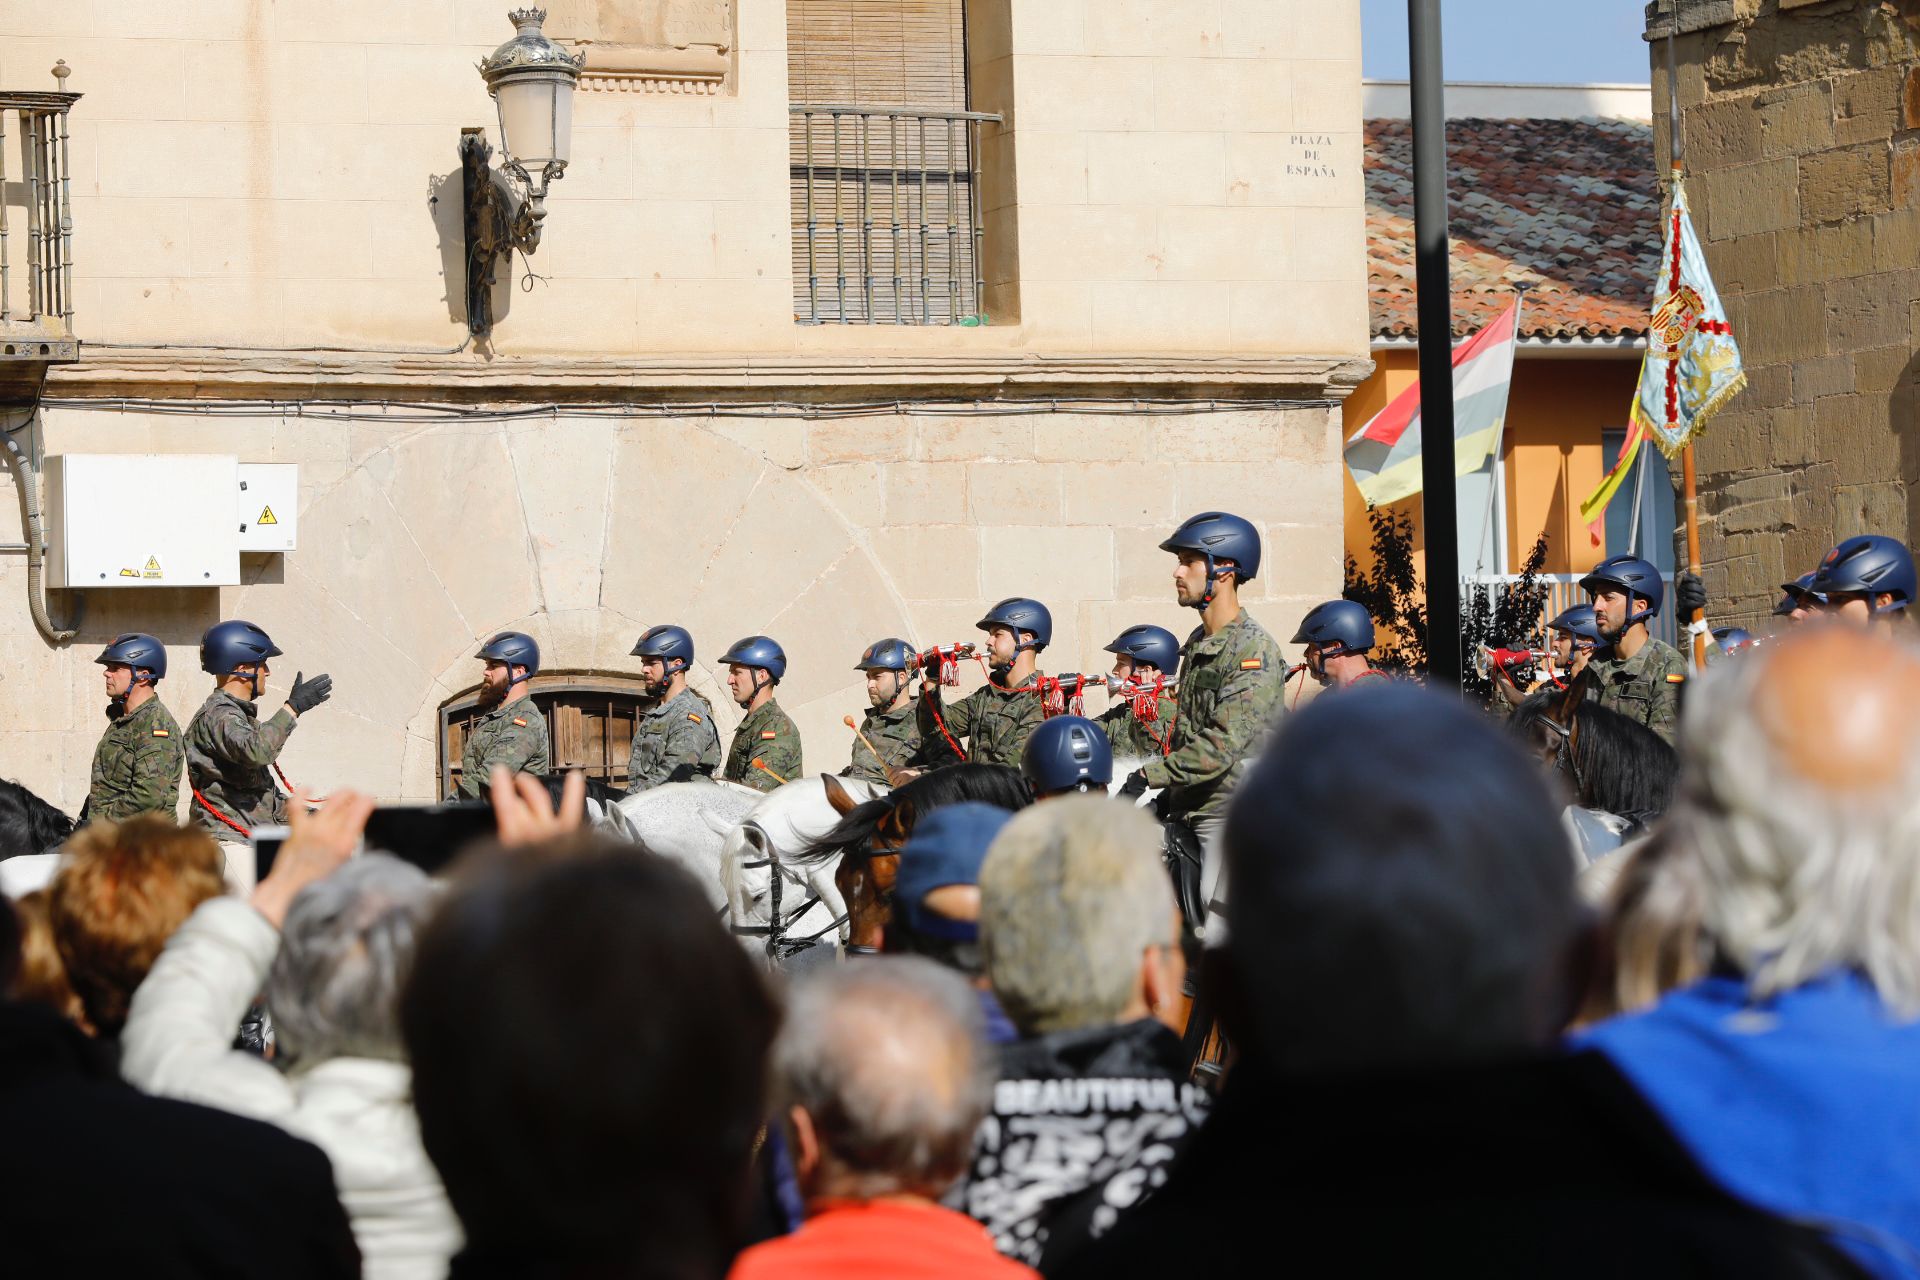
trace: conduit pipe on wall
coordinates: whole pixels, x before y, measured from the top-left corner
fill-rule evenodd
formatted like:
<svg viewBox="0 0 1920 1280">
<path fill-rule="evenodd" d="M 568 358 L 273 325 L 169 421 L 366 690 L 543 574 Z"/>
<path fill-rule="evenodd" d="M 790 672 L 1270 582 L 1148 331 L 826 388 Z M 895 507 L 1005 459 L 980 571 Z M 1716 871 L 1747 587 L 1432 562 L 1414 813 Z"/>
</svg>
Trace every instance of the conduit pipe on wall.
<svg viewBox="0 0 1920 1280">
<path fill-rule="evenodd" d="M 4 435 L 9 465 L 22 498 L 28 568 L 28 591 L 30 612 L 36 626 L 47 639 L 56 644 L 70 641 L 76 636 L 80 615 L 80 604 L 77 597 L 72 628 L 59 628 L 54 625 L 49 615 L 44 584 L 44 539 L 39 497 L 39 479 L 37 469 L 16 438 L 17 432 L 32 420 L 31 411 L 26 419 L 7 428 Z"/>
</svg>

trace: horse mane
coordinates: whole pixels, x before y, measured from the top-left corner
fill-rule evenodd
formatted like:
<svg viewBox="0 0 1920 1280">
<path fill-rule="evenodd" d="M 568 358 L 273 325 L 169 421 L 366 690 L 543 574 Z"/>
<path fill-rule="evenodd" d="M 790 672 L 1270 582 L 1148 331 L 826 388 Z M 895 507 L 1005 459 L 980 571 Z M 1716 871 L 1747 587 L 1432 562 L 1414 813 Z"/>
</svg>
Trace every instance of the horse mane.
<svg viewBox="0 0 1920 1280">
<path fill-rule="evenodd" d="M 42 799 L 22 784 L 11 780 L 0 780 L 0 860 L 16 856 L 52 852 L 62 844 L 72 832 L 75 824 L 67 814 Z"/>
<path fill-rule="evenodd" d="M 969 762 L 933 770 L 887 794 L 855 806 L 815 845 L 796 860 L 811 864 L 822 862 L 838 854 L 858 858 L 885 817 L 899 810 L 909 829 L 918 816 L 950 804 L 971 800 L 1016 812 L 1032 803 L 1030 792 L 1016 767 Z"/>
<path fill-rule="evenodd" d="M 1592 700 L 1582 700 L 1571 709 L 1578 731 L 1573 735 L 1580 780 L 1579 804 L 1612 813 L 1643 827 L 1664 815 L 1671 803 L 1678 762 L 1676 751 L 1649 728 Z M 1530 738 L 1544 732 L 1559 695 L 1550 691 L 1530 695 L 1515 712 L 1512 723 L 1513 732 Z"/>
</svg>

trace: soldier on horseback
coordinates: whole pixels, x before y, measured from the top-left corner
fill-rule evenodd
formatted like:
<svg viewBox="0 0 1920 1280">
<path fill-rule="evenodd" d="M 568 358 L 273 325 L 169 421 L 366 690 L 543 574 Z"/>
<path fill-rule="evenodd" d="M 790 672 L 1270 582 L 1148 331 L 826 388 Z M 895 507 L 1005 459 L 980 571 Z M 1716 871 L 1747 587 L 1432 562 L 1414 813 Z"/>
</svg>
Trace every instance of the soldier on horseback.
<svg viewBox="0 0 1920 1280">
<path fill-rule="evenodd" d="M 1106 735 L 1095 722 L 1076 715 L 1061 715 L 1047 719 L 1031 733 L 1022 751 L 1019 769 L 1036 801 L 1064 795 L 1105 791 L 1113 777 L 1113 754 Z"/>
<path fill-rule="evenodd" d="M 1253 579 L 1260 567 L 1260 536 L 1251 522 L 1226 512 L 1208 511 L 1186 520 L 1159 546 L 1178 557 L 1173 579 L 1177 602 L 1200 612 L 1201 621 L 1179 655 L 1178 713 L 1169 754 L 1153 758 L 1129 775 L 1119 794 L 1136 797 L 1150 787 L 1165 789 L 1165 813 L 1191 827 L 1207 850 L 1209 911 L 1223 898 L 1223 886 L 1216 885 L 1218 842 L 1230 794 L 1282 709 L 1287 663 L 1273 637 L 1245 611 L 1238 599 L 1239 586 Z M 1209 927 L 1210 946 L 1218 935 Z"/>
<path fill-rule="evenodd" d="M 733 735 L 723 777 L 766 793 L 800 776 L 804 769 L 799 731 L 774 698 L 773 689 L 784 676 L 788 664 L 782 648 L 768 636 L 755 635 L 736 642 L 720 659 L 729 666 L 728 683 L 737 704 L 747 713 Z"/>
<path fill-rule="evenodd" d="M 1114 752 L 1125 758 L 1164 755 L 1171 749 L 1171 734 L 1178 714 L 1172 687 L 1179 663 L 1179 641 L 1169 630 L 1153 625 L 1135 625 L 1124 630 L 1104 650 L 1115 655 L 1112 676 L 1125 689 L 1129 687 L 1136 691 L 1133 696 L 1125 696 L 1096 719 Z"/>
<path fill-rule="evenodd" d="M 951 763 L 957 760 L 1016 766 L 1028 737 L 1044 718 L 1044 707 L 1039 694 L 1037 656 L 1052 640 L 1051 612 L 1036 599 L 1014 597 L 997 602 L 975 626 L 988 634 L 988 683 L 951 705 L 942 701 L 939 682 L 931 670 L 941 659 L 933 652 L 925 655 L 928 667 L 918 706 L 918 723 L 925 748 Z"/>
<path fill-rule="evenodd" d="M 1337 599 L 1317 606 L 1304 617 L 1291 643 L 1305 645 L 1305 660 L 1309 673 L 1325 689 L 1340 691 L 1365 682 L 1386 681 L 1389 677 L 1371 665 L 1368 656 L 1375 642 L 1375 629 L 1372 619 L 1363 605 L 1351 600 Z"/>
<path fill-rule="evenodd" d="M 644 632 L 631 652 L 641 658 L 641 675 L 653 703 L 636 721 L 628 769 L 628 795 L 668 782 L 684 780 L 696 776 L 712 776 L 720 764 L 719 740 L 709 703 L 687 685 L 687 673 L 695 659 L 692 635 L 679 626 L 657 625 Z"/>
<path fill-rule="evenodd" d="M 850 762 L 840 775 L 866 779 L 886 785 L 894 785 L 895 771 L 913 766 L 920 758 L 921 739 L 911 687 L 917 668 L 915 650 L 903 639 L 890 637 L 874 642 L 862 653 L 855 669 L 864 674 L 870 709 L 858 726 Z"/>
<path fill-rule="evenodd" d="M 1649 633 L 1648 622 L 1658 614 L 1664 599 L 1664 585 L 1657 567 L 1642 559 L 1624 555 L 1607 559 L 1580 580 L 1580 587 L 1588 592 L 1606 648 L 1590 658 L 1588 694 L 1607 708 L 1649 728 L 1671 746 L 1675 736 L 1681 687 L 1687 679 L 1687 663 L 1677 649 Z"/>
<path fill-rule="evenodd" d="M 177 806 L 181 770 L 184 760 L 184 740 L 177 723 L 157 695 L 157 685 L 167 672 L 167 655 L 158 638 L 141 633 L 120 634 L 94 661 L 104 667 L 111 723 L 100 740 L 93 759 L 90 789 L 81 820 L 118 820 L 143 812 L 161 812 L 171 818 Z"/>
<path fill-rule="evenodd" d="M 462 771 L 457 793 L 461 798 L 476 799 L 485 794 L 494 767 L 503 767 L 514 773 L 545 775 L 551 766 L 549 736 L 544 716 L 530 700 L 527 681 L 539 671 L 540 657 L 537 642 L 524 632 L 503 631 L 490 638 L 474 655 L 485 663 L 480 701 L 481 713 L 470 726 L 462 751 Z"/>
<path fill-rule="evenodd" d="M 1905 627 L 1909 616 L 1907 612 L 1916 595 L 1916 573 L 1913 557 L 1903 542 L 1881 535 L 1863 535 L 1845 540 L 1827 552 L 1808 587 L 1808 593 L 1819 598 L 1823 612 L 1864 628 L 1893 630 Z"/>
</svg>

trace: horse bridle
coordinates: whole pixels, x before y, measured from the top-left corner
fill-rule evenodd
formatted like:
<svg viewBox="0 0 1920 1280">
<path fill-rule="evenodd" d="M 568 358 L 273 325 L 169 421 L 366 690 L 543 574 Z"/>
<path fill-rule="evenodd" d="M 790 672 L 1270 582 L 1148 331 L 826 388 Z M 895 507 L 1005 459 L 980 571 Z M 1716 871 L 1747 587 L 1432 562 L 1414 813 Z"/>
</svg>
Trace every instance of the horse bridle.
<svg viewBox="0 0 1920 1280">
<path fill-rule="evenodd" d="M 730 922 L 729 928 L 736 936 L 764 938 L 766 954 L 776 964 L 814 945 L 847 922 L 848 916 L 844 911 L 817 932 L 799 937 L 789 936 L 789 923 L 800 918 L 824 900 L 809 885 L 806 879 L 781 861 L 777 847 L 756 824 L 749 823 L 761 836 L 763 842 L 755 843 L 766 850 L 767 857 L 741 862 L 742 870 L 770 869 L 767 924 L 759 925 Z M 790 913 L 783 915 L 783 886 L 789 879 L 806 893 L 805 899 Z M 732 910 L 730 906 L 721 908 L 723 918 Z"/>
</svg>

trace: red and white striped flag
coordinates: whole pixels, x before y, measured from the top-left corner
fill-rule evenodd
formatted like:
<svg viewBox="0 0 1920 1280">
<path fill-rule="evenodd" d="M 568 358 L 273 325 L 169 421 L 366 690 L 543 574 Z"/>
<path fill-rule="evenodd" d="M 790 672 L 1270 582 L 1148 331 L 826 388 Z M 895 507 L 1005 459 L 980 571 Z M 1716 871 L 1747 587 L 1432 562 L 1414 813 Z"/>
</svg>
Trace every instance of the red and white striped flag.
<svg viewBox="0 0 1920 1280">
<path fill-rule="evenodd" d="M 1456 475 L 1469 475 L 1483 467 L 1499 443 L 1506 412 L 1514 362 L 1518 305 L 1512 305 L 1458 348 L 1452 356 Z M 1422 491 L 1420 388 L 1417 381 L 1351 436 L 1344 451 L 1345 460 L 1364 499 L 1374 507 Z"/>
</svg>

